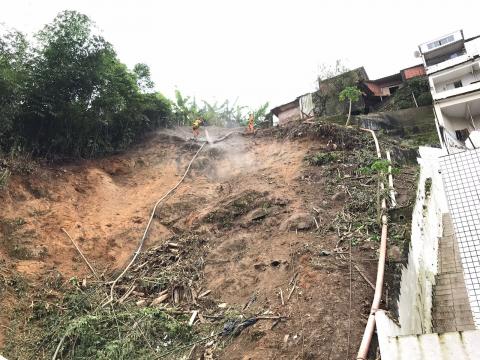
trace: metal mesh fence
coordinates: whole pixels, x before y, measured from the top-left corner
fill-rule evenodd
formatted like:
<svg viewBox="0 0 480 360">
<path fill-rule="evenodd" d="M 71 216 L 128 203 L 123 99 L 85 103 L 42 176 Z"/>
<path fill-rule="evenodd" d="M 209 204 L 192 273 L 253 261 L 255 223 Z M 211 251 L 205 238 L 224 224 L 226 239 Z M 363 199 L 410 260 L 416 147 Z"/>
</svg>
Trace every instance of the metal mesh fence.
<svg viewBox="0 0 480 360">
<path fill-rule="evenodd" d="M 476 327 L 480 328 L 480 150 L 471 150 L 445 156 L 440 159 L 440 166 L 449 208 L 452 217 L 455 233 L 458 243 L 465 281 L 467 288 L 468 296 Z"/>
<path fill-rule="evenodd" d="M 447 199 L 449 208 L 453 222 L 455 235 L 458 243 L 468 296 L 476 327 L 480 329 L 480 149 L 476 149 L 457 153 L 445 156 L 440 159 L 440 165 Z"/>
</svg>

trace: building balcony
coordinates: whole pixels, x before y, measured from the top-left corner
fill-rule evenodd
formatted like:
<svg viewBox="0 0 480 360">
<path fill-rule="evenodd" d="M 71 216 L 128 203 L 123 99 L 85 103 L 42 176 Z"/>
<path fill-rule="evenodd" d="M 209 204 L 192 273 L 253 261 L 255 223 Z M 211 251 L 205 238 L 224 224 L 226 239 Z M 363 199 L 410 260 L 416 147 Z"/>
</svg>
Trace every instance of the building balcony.
<svg viewBox="0 0 480 360">
<path fill-rule="evenodd" d="M 435 111 L 438 124 L 441 130 L 443 141 L 443 145 L 448 149 L 449 153 L 465 150 L 469 148 L 479 148 L 480 146 L 478 134 L 480 129 L 480 91 L 462 95 L 442 100 L 435 103 Z"/>
<path fill-rule="evenodd" d="M 469 60 L 470 56 L 466 54 L 463 54 L 444 61 L 438 63 L 433 65 L 427 65 L 426 68 L 426 74 L 429 75 L 433 74 L 456 65 L 460 64 Z"/>
<path fill-rule="evenodd" d="M 433 99 L 436 100 L 446 99 L 447 98 L 452 97 L 471 92 L 480 90 L 480 81 L 478 82 L 469 84 L 469 85 L 464 86 L 457 88 L 452 89 L 433 94 Z"/>
<path fill-rule="evenodd" d="M 430 76 L 429 80 L 433 99 L 438 100 L 444 99 L 480 90 L 480 60 L 468 61 L 455 67 L 438 73 L 438 74 Z"/>
</svg>

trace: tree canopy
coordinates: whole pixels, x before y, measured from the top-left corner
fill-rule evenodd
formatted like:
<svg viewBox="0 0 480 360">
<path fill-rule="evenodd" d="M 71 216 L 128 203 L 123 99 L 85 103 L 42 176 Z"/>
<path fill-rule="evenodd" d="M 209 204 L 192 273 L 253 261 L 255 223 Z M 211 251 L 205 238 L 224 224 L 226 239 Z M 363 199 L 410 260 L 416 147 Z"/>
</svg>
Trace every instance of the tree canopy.
<svg viewBox="0 0 480 360">
<path fill-rule="evenodd" d="M 204 100 L 201 101 L 201 106 L 197 103 L 196 99 L 191 97 L 182 95 L 180 91 L 176 89 L 175 96 L 175 101 L 173 105 L 174 121 L 175 125 L 189 125 L 195 118 L 200 117 L 204 119 L 207 125 L 211 125 L 231 127 L 246 125 L 249 113 L 254 113 L 255 123 L 260 123 L 264 121 L 268 111 L 268 101 L 257 108 L 252 109 L 238 104 L 237 101 L 230 103 L 228 99 L 221 103 L 215 102 L 211 103 Z"/>
<path fill-rule="evenodd" d="M 34 41 L 30 43 L 22 33 L 14 30 L 0 31 L 0 153 L 24 151 L 36 156 L 51 157 L 92 157 L 125 148 L 144 134 L 159 126 L 188 125 L 197 117 L 203 117 L 208 125 L 229 126 L 242 125 L 248 117 L 247 111 L 254 113 L 257 123 L 265 118 L 268 103 L 252 110 L 227 100 L 220 104 L 195 100 L 176 91 L 175 100 L 171 101 L 155 91 L 149 66 L 143 63 L 136 64 L 131 70 L 120 61 L 112 45 L 101 36 L 96 26 L 87 16 L 75 11 L 63 11 L 50 23 L 34 35 Z"/>
<path fill-rule="evenodd" d="M 159 93 L 152 92 L 153 83 L 150 77 L 150 68 L 145 64 L 136 64 L 132 72 L 119 60 L 111 44 L 98 34 L 94 25 L 87 16 L 74 11 L 64 11 L 35 35 L 35 45 L 29 44 L 24 35 L 15 31 L 8 31 L 0 37 L 0 146 L 4 152 L 18 147 L 37 155 L 87 157 L 126 147 L 144 133 L 161 124 L 171 113 L 171 102 Z"/>
<path fill-rule="evenodd" d="M 350 121 L 352 104 L 353 103 L 359 100 L 362 93 L 356 86 L 346 86 L 339 94 L 339 100 L 343 102 L 343 101 L 348 100 L 349 102 L 349 107 L 348 116 L 346 124 L 348 126 Z"/>
</svg>

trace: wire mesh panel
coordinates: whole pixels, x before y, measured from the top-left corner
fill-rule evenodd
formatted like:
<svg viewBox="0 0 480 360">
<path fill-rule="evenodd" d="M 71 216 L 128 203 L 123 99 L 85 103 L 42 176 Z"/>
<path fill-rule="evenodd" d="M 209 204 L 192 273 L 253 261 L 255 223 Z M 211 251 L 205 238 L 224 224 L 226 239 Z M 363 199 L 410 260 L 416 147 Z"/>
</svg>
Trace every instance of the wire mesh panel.
<svg viewBox="0 0 480 360">
<path fill-rule="evenodd" d="M 470 304 L 475 322 L 476 327 L 480 329 L 480 149 L 476 149 L 445 156 L 441 158 L 440 163 L 445 190 L 449 208 L 453 222 L 455 235 L 457 240 Z"/>
</svg>

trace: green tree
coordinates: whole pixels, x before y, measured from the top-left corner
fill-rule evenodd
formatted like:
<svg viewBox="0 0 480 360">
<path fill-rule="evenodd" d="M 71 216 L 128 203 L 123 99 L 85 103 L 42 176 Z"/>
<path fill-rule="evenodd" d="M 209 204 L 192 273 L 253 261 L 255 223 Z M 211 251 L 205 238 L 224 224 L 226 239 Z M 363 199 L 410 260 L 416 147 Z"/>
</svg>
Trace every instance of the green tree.
<svg viewBox="0 0 480 360">
<path fill-rule="evenodd" d="M 21 112 L 21 105 L 24 100 L 26 83 L 30 72 L 29 51 L 28 43 L 24 35 L 18 31 L 6 30 L 0 36 L 0 150 L 6 150 L 14 145 L 15 140 L 12 133 L 12 129 L 16 118 Z"/>
<path fill-rule="evenodd" d="M 181 92 L 177 88 L 175 91 L 175 100 L 173 104 L 173 112 L 176 124 L 177 126 L 184 125 L 189 125 L 194 118 L 195 117 L 200 116 L 200 114 L 195 101 L 188 96 L 183 96 Z"/>
<path fill-rule="evenodd" d="M 25 39 L 18 34 L 0 38 L 0 71 L 2 75 L 0 83 L 0 106 L 4 117 L 0 127 L 1 143 L 4 148 L 12 147 L 14 143 L 19 143 L 34 154 L 45 156 L 91 156 L 126 147 L 147 131 L 162 124 L 171 111 L 171 104 L 161 94 L 149 92 L 153 87 L 148 66 L 144 64 L 137 64 L 132 72 L 120 62 L 112 46 L 98 32 L 92 21 L 86 16 L 74 11 L 64 11 L 36 35 L 36 47 L 29 47 Z M 7 105 L 15 111 L 6 109 Z"/>
<path fill-rule="evenodd" d="M 348 99 L 349 103 L 349 108 L 348 117 L 346 122 L 346 126 L 348 126 L 350 122 L 351 114 L 352 103 L 358 101 L 362 93 L 357 87 L 353 86 L 348 86 L 342 90 L 339 94 L 339 100 L 342 102 Z"/>
<path fill-rule="evenodd" d="M 257 124 L 264 121 L 266 116 L 268 112 L 269 102 L 267 102 L 261 105 L 253 111 L 255 122 L 255 124 Z"/>
<path fill-rule="evenodd" d="M 154 87 L 154 83 L 151 79 L 151 74 L 149 66 L 143 63 L 139 63 L 134 66 L 133 71 L 135 74 L 137 78 L 137 84 L 139 88 L 140 88 L 142 92 L 145 92 L 152 89 Z"/>
</svg>

